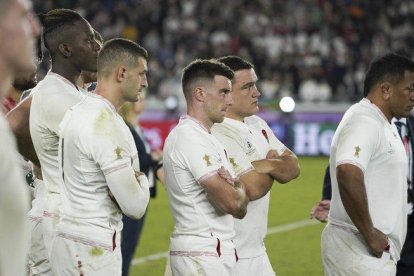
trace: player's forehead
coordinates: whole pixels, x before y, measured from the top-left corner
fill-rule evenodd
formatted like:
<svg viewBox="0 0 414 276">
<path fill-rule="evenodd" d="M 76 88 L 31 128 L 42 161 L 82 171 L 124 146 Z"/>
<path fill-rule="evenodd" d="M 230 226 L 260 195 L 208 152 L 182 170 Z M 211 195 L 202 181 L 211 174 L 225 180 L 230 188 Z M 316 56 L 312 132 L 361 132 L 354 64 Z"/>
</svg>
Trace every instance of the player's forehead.
<svg viewBox="0 0 414 276">
<path fill-rule="evenodd" d="M 248 69 L 244 69 L 235 71 L 233 82 L 235 85 L 239 85 L 242 86 L 247 83 L 256 82 L 257 82 L 258 78 L 254 69 L 252 68 Z"/>
<path fill-rule="evenodd" d="M 148 72 L 148 67 L 147 60 L 143 57 L 139 56 L 141 57 L 138 57 L 138 65 L 142 71 Z"/>
<path fill-rule="evenodd" d="M 213 87 L 218 88 L 226 88 L 230 89 L 231 87 L 231 81 L 227 77 L 220 75 L 215 75 L 214 78 L 212 85 Z"/>
<path fill-rule="evenodd" d="M 77 29 L 74 29 L 79 35 L 90 38 L 95 39 L 95 34 L 93 29 L 89 22 L 84 19 L 78 19 L 74 24 L 76 28 Z"/>
</svg>

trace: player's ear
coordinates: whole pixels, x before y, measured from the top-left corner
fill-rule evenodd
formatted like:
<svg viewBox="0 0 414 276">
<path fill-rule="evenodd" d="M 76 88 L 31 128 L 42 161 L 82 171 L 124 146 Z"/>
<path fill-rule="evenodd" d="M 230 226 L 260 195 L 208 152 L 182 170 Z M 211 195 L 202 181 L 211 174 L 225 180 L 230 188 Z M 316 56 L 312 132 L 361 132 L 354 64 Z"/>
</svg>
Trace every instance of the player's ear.
<svg viewBox="0 0 414 276">
<path fill-rule="evenodd" d="M 58 47 L 60 53 L 65 57 L 70 57 L 72 54 L 72 50 L 70 46 L 68 44 L 64 43 L 60 43 Z"/>
<path fill-rule="evenodd" d="M 205 87 L 196 87 L 193 91 L 193 96 L 197 101 L 204 102 L 205 98 L 206 92 L 204 88 Z"/>
<path fill-rule="evenodd" d="M 389 100 L 392 94 L 393 88 L 392 84 L 389 82 L 384 82 L 380 84 L 381 96 L 382 94 L 383 99 L 388 100 Z"/>
<path fill-rule="evenodd" d="M 125 66 L 120 65 L 116 70 L 116 78 L 117 82 L 123 82 L 126 77 L 127 70 Z"/>
</svg>

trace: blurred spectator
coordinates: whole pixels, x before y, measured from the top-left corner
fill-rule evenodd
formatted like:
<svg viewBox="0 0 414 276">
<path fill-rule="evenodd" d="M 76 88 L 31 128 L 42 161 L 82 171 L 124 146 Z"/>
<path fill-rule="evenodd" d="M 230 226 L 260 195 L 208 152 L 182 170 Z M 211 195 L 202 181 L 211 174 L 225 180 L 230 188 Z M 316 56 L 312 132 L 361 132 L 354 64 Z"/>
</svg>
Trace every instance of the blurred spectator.
<svg viewBox="0 0 414 276">
<path fill-rule="evenodd" d="M 212 0 L 208 1 L 194 0 L 146 0 L 136 1 L 124 0 L 120 1 L 110 0 L 93 1 L 83 0 L 66 0 L 52 1 L 34 0 L 36 12 L 42 12 L 58 7 L 74 8 L 87 18 L 96 29 L 107 39 L 117 36 L 122 36 L 135 39 L 147 48 L 151 57 L 151 63 L 156 64 L 156 70 L 151 66 L 153 73 L 149 75 L 149 85 L 155 90 L 150 93 L 165 98 L 165 94 L 176 95 L 181 93 L 173 84 L 166 93 L 163 83 L 171 81 L 173 73 L 195 58 L 210 58 L 229 54 L 242 56 L 255 64 L 259 75 L 264 81 L 266 96 L 263 101 L 276 100 L 286 93 L 292 93 L 295 98 L 309 99 L 308 95 L 298 96 L 300 86 L 308 80 L 309 61 L 318 63 L 322 79 L 327 79 L 322 84 L 325 94 L 312 88 L 310 99 L 315 94 L 319 100 L 354 101 L 362 95 L 361 89 L 362 77 L 371 59 L 386 52 L 391 51 L 412 55 L 414 42 L 413 34 L 414 2 L 406 0 L 369 0 L 365 1 L 355 0 L 347 1 L 325 0 L 312 1 L 294 0 L 285 1 L 277 0 L 258 0 L 254 1 L 238 0 L 230 1 Z M 282 88 L 288 92 L 280 93 L 281 85 L 268 83 L 280 81 L 279 72 L 285 74 L 283 80 L 288 81 Z M 179 109 L 185 108 L 179 98 Z M 280 87 L 279 91 L 274 90 L 276 86 Z"/>
<path fill-rule="evenodd" d="M 37 63 L 33 58 L 33 61 L 27 63 L 31 65 L 24 71 L 20 72 L 14 79 L 12 86 L 9 87 L 3 99 L 1 99 L 2 107 L 4 114 L 7 114 L 10 110 L 14 108 L 20 100 L 22 93 L 27 90 L 32 88 L 36 85 L 37 81 L 36 71 L 37 67 Z"/>
</svg>

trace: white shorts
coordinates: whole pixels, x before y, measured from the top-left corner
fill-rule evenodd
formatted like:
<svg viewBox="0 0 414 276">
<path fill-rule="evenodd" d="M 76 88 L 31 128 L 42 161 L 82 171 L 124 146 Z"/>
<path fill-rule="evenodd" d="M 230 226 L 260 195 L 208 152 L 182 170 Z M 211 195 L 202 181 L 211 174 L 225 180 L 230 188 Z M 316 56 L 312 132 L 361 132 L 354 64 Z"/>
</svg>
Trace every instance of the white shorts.
<svg viewBox="0 0 414 276">
<path fill-rule="evenodd" d="M 240 258 L 237 262 L 235 267 L 235 271 L 237 276 L 249 276 L 253 275 L 258 276 L 275 276 L 276 274 L 273 269 L 271 264 L 270 263 L 267 253 L 257 257 L 251 258 Z"/>
<path fill-rule="evenodd" d="M 60 194 L 47 192 L 46 197 L 46 202 L 43 211 L 42 225 L 43 233 L 43 237 L 46 249 L 50 258 L 50 251 L 51 253 L 52 242 L 55 236 L 56 225 L 58 224 L 59 220 L 59 209 L 61 201 Z"/>
<path fill-rule="evenodd" d="M 194 250 L 182 250 L 184 251 L 174 250 L 174 244 L 180 243 L 180 239 L 171 239 L 172 243 L 170 249 L 170 262 L 172 274 L 176 276 L 205 275 L 209 275 L 214 276 L 218 275 L 223 276 L 236 276 L 234 269 L 236 262 L 236 254 L 234 245 L 232 241 L 228 241 L 222 242 L 215 238 L 209 239 L 197 239 L 199 238 L 192 239 L 184 238 L 187 242 L 191 240 L 191 245 L 194 245 Z M 205 244 L 202 240 L 208 240 Z M 201 248 L 205 248 L 205 250 L 200 250 Z"/>
<path fill-rule="evenodd" d="M 167 256 L 166 267 L 164 272 L 164 276 L 173 276 L 170 263 L 170 257 L 169 255 Z"/>
<path fill-rule="evenodd" d="M 170 256 L 172 275 L 177 276 L 207 275 L 216 276 L 218 275 L 223 276 L 235 276 L 234 267 L 236 262 L 236 258 L 234 252 L 231 255 L 223 254 L 219 257 L 198 255 L 200 256 Z"/>
<path fill-rule="evenodd" d="M 29 245 L 28 260 L 29 270 L 31 271 L 31 275 L 53 275 L 43 237 L 43 228 L 42 224 L 43 218 L 43 212 L 46 198 L 45 197 L 45 188 L 43 184 L 39 179 L 35 189 L 35 198 L 32 203 L 32 207 L 28 214 L 28 221 L 30 237 Z"/>
<path fill-rule="evenodd" d="M 339 228 L 328 223 L 322 233 L 321 245 L 322 247 L 322 257 L 325 275 L 362 276 L 394 276 L 396 273 L 396 261 L 392 258 L 390 253 L 384 252 L 381 258 L 376 258 L 369 253 L 364 240 L 360 234 L 351 231 L 351 230 Z"/>
<path fill-rule="evenodd" d="M 117 235 L 116 248 L 112 251 L 108 250 L 104 248 L 70 240 L 57 235 L 53 242 L 51 258 L 50 259 L 54 275 L 61 276 L 82 275 L 95 276 L 118 276 L 122 275 L 122 256 L 120 248 L 120 235 Z"/>
</svg>

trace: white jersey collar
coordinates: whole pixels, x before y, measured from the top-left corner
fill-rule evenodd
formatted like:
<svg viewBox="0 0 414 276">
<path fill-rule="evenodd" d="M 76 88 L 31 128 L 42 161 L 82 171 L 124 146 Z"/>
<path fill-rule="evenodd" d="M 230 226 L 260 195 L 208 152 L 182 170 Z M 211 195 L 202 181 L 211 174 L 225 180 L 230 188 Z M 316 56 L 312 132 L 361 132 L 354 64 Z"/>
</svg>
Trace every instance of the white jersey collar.
<svg viewBox="0 0 414 276">
<path fill-rule="evenodd" d="M 52 76 L 57 78 L 62 81 L 71 86 L 77 90 L 79 91 L 78 87 L 71 82 L 69 80 L 62 76 L 56 73 L 49 71 L 47 74 L 47 76 Z"/>
<path fill-rule="evenodd" d="M 89 93 L 89 96 L 102 100 L 110 109 L 116 113 L 117 113 L 115 106 L 108 100 L 100 95 L 95 93 Z"/>
<path fill-rule="evenodd" d="M 360 102 L 367 105 L 368 106 L 374 109 L 380 116 L 381 117 L 387 122 L 390 124 L 390 123 L 383 112 L 382 112 L 378 106 L 372 103 L 369 99 L 365 98 L 363 98 Z"/>
<path fill-rule="evenodd" d="M 210 132 L 200 121 L 193 117 L 187 114 L 188 115 L 184 115 L 180 117 L 180 121 L 188 120 L 193 122 L 195 123 L 201 128 L 208 133 L 210 133 Z"/>
<path fill-rule="evenodd" d="M 247 124 L 243 121 L 236 120 L 231 118 L 225 117 L 223 123 L 225 123 L 237 128 L 244 128 L 248 129 Z"/>
</svg>

